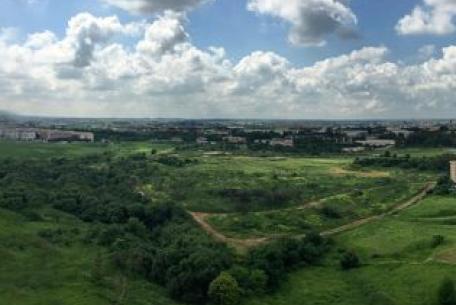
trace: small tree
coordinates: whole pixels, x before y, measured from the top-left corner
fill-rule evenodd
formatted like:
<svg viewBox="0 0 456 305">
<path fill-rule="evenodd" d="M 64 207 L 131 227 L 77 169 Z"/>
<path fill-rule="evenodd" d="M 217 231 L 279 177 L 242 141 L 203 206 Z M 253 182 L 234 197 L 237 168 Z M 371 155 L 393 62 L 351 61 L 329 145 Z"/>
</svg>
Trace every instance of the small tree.
<svg viewBox="0 0 456 305">
<path fill-rule="evenodd" d="M 351 252 L 346 252 L 342 257 L 340 261 L 340 264 L 343 270 L 347 270 L 359 267 L 360 266 L 360 262 L 359 258 L 354 252 L 350 251 Z"/>
<path fill-rule="evenodd" d="M 240 289 L 237 282 L 230 274 L 226 272 L 222 272 L 217 278 L 212 281 L 209 287 L 208 293 L 209 297 L 214 304 L 223 305 L 234 305 L 239 303 L 240 297 Z"/>
<path fill-rule="evenodd" d="M 445 278 L 440 285 L 440 287 L 438 291 L 438 303 L 441 305 L 456 305 L 456 293 L 454 285 L 454 283 L 451 279 L 447 278 Z"/>
<path fill-rule="evenodd" d="M 431 247 L 434 248 L 435 248 L 443 244 L 445 240 L 445 237 L 441 235 L 434 235 L 432 238 L 431 243 Z"/>
</svg>

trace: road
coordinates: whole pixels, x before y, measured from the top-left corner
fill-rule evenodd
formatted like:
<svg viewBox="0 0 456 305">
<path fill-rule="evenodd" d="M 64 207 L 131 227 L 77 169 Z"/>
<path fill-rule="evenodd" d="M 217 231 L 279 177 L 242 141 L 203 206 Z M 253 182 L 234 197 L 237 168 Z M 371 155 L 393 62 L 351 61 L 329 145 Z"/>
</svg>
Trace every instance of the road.
<svg viewBox="0 0 456 305">
<path fill-rule="evenodd" d="M 423 199 L 435 188 L 436 184 L 435 182 L 428 182 L 420 192 L 403 203 L 397 205 L 392 209 L 385 213 L 364 218 L 356 220 L 345 225 L 332 229 L 321 232 L 320 234 L 327 237 L 349 231 L 364 225 L 398 213 L 418 203 Z M 275 238 L 273 237 L 242 239 L 230 238 L 218 231 L 209 224 L 206 219 L 213 214 L 196 212 L 189 212 L 195 221 L 210 235 L 217 240 L 228 244 L 240 250 L 243 250 L 263 244 Z M 311 207 L 317 205 L 318 201 L 307 205 L 305 207 Z M 303 235 L 293 236 L 294 237 L 303 237 Z M 297 208 L 303 209 L 303 206 Z"/>
</svg>

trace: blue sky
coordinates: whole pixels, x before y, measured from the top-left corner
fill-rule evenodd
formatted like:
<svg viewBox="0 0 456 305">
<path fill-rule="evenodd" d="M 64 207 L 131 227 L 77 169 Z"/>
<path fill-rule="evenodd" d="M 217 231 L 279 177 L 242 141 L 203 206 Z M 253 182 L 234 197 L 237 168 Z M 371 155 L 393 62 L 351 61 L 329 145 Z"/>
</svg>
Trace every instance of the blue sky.
<svg viewBox="0 0 456 305">
<path fill-rule="evenodd" d="M 268 16 L 262 16 L 246 10 L 246 0 L 218 0 L 200 7 L 188 14 L 189 21 L 187 30 L 190 34 L 195 45 L 202 48 L 213 46 L 221 46 L 225 48 L 229 57 L 239 59 L 255 50 L 268 50 L 273 51 L 287 58 L 298 65 L 307 65 L 319 60 L 357 49 L 367 45 L 374 46 L 384 45 L 390 47 L 393 58 L 400 60 L 409 60 L 414 58 L 417 49 L 427 44 L 431 44 L 441 47 L 448 45 L 455 41 L 455 36 L 439 36 L 427 35 L 416 37 L 407 37 L 399 36 L 394 29 L 398 20 L 412 10 L 419 1 L 413 0 L 384 0 L 378 1 L 352 0 L 350 6 L 357 16 L 359 21 L 358 28 L 360 38 L 351 40 L 341 40 L 330 36 L 328 45 L 323 48 L 302 48 L 293 46 L 287 41 L 286 36 L 289 26 L 284 22 Z M 89 12 L 98 16 L 109 16 L 115 14 L 123 21 L 129 21 L 135 19 L 154 19 L 150 16 L 133 16 L 122 10 L 108 6 L 95 0 L 64 1 L 60 0 L 37 0 L 31 4 L 26 0 L 1 0 L 0 5 L 0 27 L 13 27 L 19 29 L 22 34 L 50 30 L 60 35 L 64 35 L 66 24 L 71 17 L 81 12 Z"/>
<path fill-rule="evenodd" d="M 18 112 L 57 115 L 187 117 L 323 118 L 378 118 L 437 117 L 456 115 L 456 106 L 452 97 L 456 84 L 456 3 L 452 0 L 223 0 L 1 0 L 0 5 L 0 56 L 4 59 L 0 67 L 0 108 Z"/>
</svg>

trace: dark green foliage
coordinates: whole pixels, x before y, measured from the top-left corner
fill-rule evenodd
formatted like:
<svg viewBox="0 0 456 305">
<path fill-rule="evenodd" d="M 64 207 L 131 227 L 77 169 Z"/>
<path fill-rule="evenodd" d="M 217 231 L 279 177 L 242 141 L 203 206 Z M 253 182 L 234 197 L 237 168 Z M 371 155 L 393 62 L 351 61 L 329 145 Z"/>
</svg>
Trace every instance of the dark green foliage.
<svg viewBox="0 0 456 305">
<path fill-rule="evenodd" d="M 42 217 L 34 211 L 55 209 L 70 214 L 86 223 L 88 228 L 81 235 L 78 231 L 57 229 L 39 231 L 38 235 L 49 243 L 67 245 L 82 240 L 88 244 L 92 243 L 104 247 L 106 263 L 98 255 L 94 260 L 92 269 L 87 271 L 93 281 L 99 283 L 103 281 L 103 266 L 113 266 L 131 276 L 140 276 L 166 287 L 170 295 L 181 301 L 202 304 L 208 301 L 209 285 L 224 271 L 234 280 L 237 293 L 245 295 L 263 293 L 270 287 L 277 287 L 288 271 L 299 266 L 314 264 L 326 252 L 328 245 L 318 234 L 310 234 L 302 240 L 281 240 L 254 250 L 234 268 L 234 255 L 226 245 L 216 242 L 198 227 L 181 205 L 165 200 L 151 200 L 141 188 L 149 185 L 163 194 L 169 194 L 166 198 L 173 198 L 176 185 L 169 182 L 174 176 L 169 175 L 170 167 L 190 166 L 194 161 L 180 158 L 139 154 L 128 157 L 116 158 L 108 154 L 103 154 L 75 159 L 58 158 L 36 161 L 11 160 L 0 163 L 0 207 L 16 211 L 34 218 Z M 229 192 L 234 201 L 254 201 L 259 198 L 273 205 L 285 204 L 294 193 L 284 186 L 275 188 L 263 195 L 258 192 Z M 222 300 L 226 304 L 238 298 L 230 297 Z"/>
<path fill-rule="evenodd" d="M 414 133 L 407 137 L 399 140 L 399 145 L 406 147 L 452 147 L 456 146 L 456 134 L 453 132 L 447 132 L 446 130 L 432 131 L 427 131 L 423 130 Z"/>
<path fill-rule="evenodd" d="M 190 164 L 193 164 L 198 161 L 194 160 L 188 159 L 184 159 L 172 156 L 162 156 L 157 159 L 157 161 L 160 163 L 168 166 L 179 167 L 183 167 Z"/>
<path fill-rule="evenodd" d="M 328 218 L 334 219 L 338 219 L 342 217 L 341 213 L 336 207 L 330 206 L 325 206 L 320 210 L 322 214 L 323 215 Z"/>
<path fill-rule="evenodd" d="M 346 270 L 357 268 L 360 266 L 360 262 L 359 258 L 356 253 L 353 252 L 353 251 L 349 251 L 344 253 L 340 260 L 341 269 Z"/>
<path fill-rule="evenodd" d="M 454 183 L 453 182 L 448 175 L 444 175 L 439 178 L 436 188 L 434 190 L 434 194 L 439 195 L 447 195 L 453 192 L 454 187 Z"/>
<path fill-rule="evenodd" d="M 440 285 L 438 292 L 438 304 L 443 305 L 455 305 L 456 303 L 456 293 L 454 283 L 451 279 L 447 278 L 443 279 Z"/>
<path fill-rule="evenodd" d="M 247 266 L 253 269 L 263 270 L 268 278 L 267 286 L 270 288 L 276 288 L 286 275 L 288 271 L 292 270 L 298 266 L 302 266 L 316 264 L 328 248 L 328 243 L 316 233 L 309 233 L 304 239 L 285 239 L 276 241 L 253 250 L 250 254 Z"/>
<path fill-rule="evenodd" d="M 441 235 L 434 235 L 432 238 L 431 243 L 431 247 L 434 248 L 435 248 L 443 244 L 445 240 L 445 237 Z"/>
<path fill-rule="evenodd" d="M 56 244 L 68 246 L 76 239 L 79 234 L 79 232 L 76 228 L 72 230 L 66 230 L 62 229 L 58 228 L 60 229 L 45 229 L 38 231 L 38 236 L 46 240 L 51 243 Z"/>
<path fill-rule="evenodd" d="M 371 166 L 380 167 L 396 167 L 406 169 L 415 169 L 425 171 L 431 171 L 448 172 L 449 168 L 449 162 L 455 159 L 455 155 L 440 155 L 442 156 L 414 158 L 393 156 L 391 157 L 382 157 L 360 158 L 355 159 L 354 164 L 360 166 L 367 167 Z"/>
<path fill-rule="evenodd" d="M 259 295 L 264 293 L 265 291 L 268 279 L 266 273 L 262 270 L 254 269 L 250 269 L 244 266 L 236 265 L 229 270 L 229 273 L 235 278 L 239 285 L 243 295 Z"/>
<path fill-rule="evenodd" d="M 265 207 L 276 207 L 285 206 L 291 199 L 299 196 L 301 192 L 298 188 L 293 188 L 289 186 L 281 186 L 276 188 L 264 189 L 224 189 L 217 191 L 217 194 L 235 203 L 240 211 L 247 211 L 251 209 L 251 206 L 258 205 Z"/>
<path fill-rule="evenodd" d="M 230 274 L 226 272 L 222 272 L 219 276 L 212 281 L 209 287 L 208 295 L 212 303 L 222 305 L 235 305 L 239 303 L 240 299 L 240 290 L 237 281 Z"/>
</svg>

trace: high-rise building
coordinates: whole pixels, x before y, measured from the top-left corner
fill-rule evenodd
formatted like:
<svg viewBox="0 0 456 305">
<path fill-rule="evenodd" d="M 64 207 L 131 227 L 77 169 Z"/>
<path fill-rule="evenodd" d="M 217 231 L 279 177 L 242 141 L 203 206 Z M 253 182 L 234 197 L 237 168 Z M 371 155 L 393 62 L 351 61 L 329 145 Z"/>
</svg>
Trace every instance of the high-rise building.
<svg viewBox="0 0 456 305">
<path fill-rule="evenodd" d="M 450 177 L 453 182 L 456 183 L 456 161 L 450 161 Z"/>
</svg>

